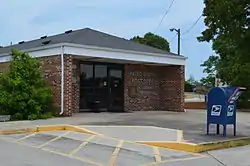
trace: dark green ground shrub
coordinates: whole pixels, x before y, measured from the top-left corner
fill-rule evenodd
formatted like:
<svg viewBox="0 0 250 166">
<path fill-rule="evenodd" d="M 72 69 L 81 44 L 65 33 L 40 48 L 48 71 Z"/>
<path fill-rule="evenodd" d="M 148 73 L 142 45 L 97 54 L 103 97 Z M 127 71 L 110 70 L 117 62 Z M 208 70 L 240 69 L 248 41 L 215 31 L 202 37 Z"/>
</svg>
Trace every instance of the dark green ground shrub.
<svg viewBox="0 0 250 166">
<path fill-rule="evenodd" d="M 0 75 L 0 109 L 12 116 L 12 120 L 32 120 L 52 117 L 54 114 L 50 111 L 54 109 L 52 108 L 51 100 L 52 96 L 51 91 L 45 84 L 45 79 L 44 79 L 39 60 L 31 57 L 26 53 L 20 52 L 16 50 L 12 50 L 11 54 L 12 58 L 9 65 L 9 70 Z"/>
</svg>

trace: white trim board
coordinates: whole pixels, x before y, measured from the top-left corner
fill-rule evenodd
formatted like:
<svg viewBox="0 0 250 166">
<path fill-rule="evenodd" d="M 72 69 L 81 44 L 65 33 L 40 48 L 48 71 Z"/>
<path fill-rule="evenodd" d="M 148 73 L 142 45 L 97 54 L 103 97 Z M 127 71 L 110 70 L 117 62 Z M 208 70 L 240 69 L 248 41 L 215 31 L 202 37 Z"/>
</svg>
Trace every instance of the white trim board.
<svg viewBox="0 0 250 166">
<path fill-rule="evenodd" d="M 77 55 L 77 56 L 88 57 L 93 57 L 106 59 L 119 60 L 131 61 L 145 63 L 153 63 L 165 65 L 185 65 L 186 63 L 186 57 L 176 55 L 168 54 L 147 53 L 134 51 L 115 49 L 108 48 L 98 47 L 83 45 L 67 43 L 59 43 L 61 44 L 57 44 L 46 46 L 31 49 L 23 50 L 19 50 L 21 51 L 29 53 L 30 56 L 35 57 L 41 57 L 57 55 L 61 54 L 61 49 L 63 45 L 64 49 L 64 54 Z M 6 62 L 10 60 L 10 56 L 8 52 L 4 54 L 0 54 L 0 62 Z"/>
</svg>

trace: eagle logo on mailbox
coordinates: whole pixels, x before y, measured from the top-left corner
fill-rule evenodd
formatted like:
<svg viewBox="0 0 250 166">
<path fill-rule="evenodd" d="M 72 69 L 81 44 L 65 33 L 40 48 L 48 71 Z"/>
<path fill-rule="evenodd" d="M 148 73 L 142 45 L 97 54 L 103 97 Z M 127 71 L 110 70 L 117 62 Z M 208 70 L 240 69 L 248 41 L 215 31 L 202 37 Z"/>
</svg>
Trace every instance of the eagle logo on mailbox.
<svg viewBox="0 0 250 166">
<path fill-rule="evenodd" d="M 222 106 L 220 105 L 213 105 L 211 111 L 211 116 L 220 116 Z"/>
<path fill-rule="evenodd" d="M 227 114 L 227 116 L 233 116 L 234 110 L 234 105 L 228 105 Z"/>
</svg>

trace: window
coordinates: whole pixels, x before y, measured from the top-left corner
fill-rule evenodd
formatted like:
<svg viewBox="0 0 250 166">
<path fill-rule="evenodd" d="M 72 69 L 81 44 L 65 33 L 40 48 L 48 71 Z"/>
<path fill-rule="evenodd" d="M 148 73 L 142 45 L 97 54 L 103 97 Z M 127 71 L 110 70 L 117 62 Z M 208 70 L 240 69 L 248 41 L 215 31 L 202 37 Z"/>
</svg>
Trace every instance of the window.
<svg viewBox="0 0 250 166">
<path fill-rule="evenodd" d="M 81 73 L 80 77 L 81 81 L 79 82 L 81 82 L 81 86 L 85 87 L 92 86 L 93 80 L 93 65 L 91 64 L 81 64 L 80 67 L 80 73 Z"/>
</svg>

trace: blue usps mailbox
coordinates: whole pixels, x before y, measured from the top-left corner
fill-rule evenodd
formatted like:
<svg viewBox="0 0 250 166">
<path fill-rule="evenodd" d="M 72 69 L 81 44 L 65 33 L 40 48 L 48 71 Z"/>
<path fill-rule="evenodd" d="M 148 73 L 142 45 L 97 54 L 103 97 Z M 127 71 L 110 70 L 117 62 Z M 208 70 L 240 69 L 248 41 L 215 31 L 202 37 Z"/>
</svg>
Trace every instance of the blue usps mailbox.
<svg viewBox="0 0 250 166">
<path fill-rule="evenodd" d="M 227 125 L 233 125 L 234 127 L 234 137 L 236 134 L 236 102 L 241 93 L 245 88 L 224 87 L 213 87 L 209 92 L 206 99 L 207 105 L 207 134 L 209 134 L 209 130 L 210 124 L 216 124 L 217 126 L 217 134 L 219 134 L 220 125 L 223 125 L 223 135 L 226 136 L 226 133 Z"/>
</svg>

